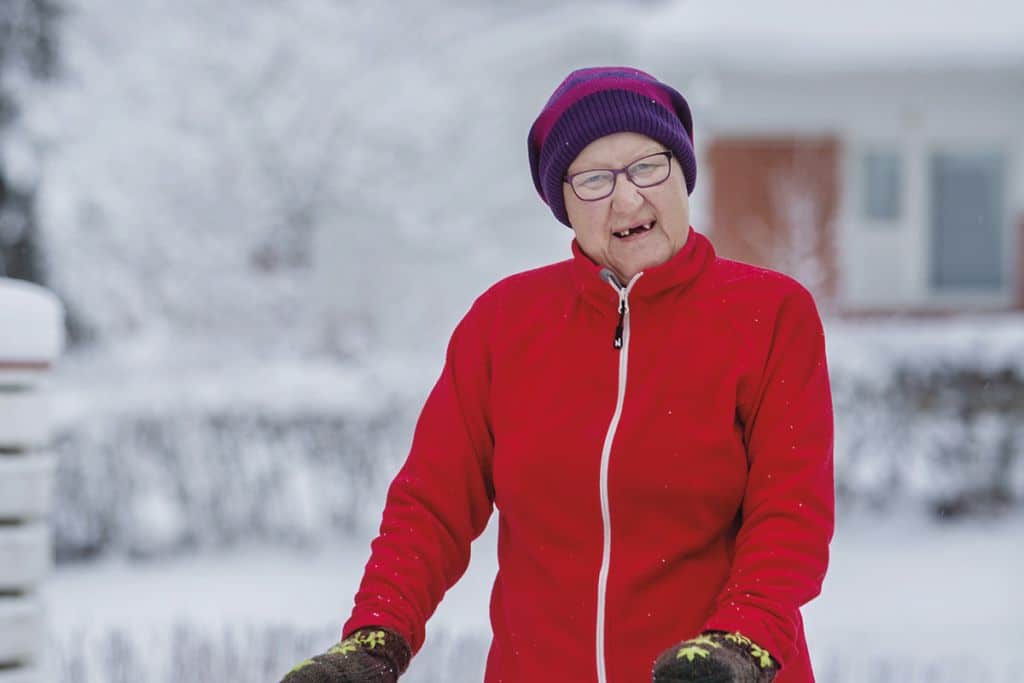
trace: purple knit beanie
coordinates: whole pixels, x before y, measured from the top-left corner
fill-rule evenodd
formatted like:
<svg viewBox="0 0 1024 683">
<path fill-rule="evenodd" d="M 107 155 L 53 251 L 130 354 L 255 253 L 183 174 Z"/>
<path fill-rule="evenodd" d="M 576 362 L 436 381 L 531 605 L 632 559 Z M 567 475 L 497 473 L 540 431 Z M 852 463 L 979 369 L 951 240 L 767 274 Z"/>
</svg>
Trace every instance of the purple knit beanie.
<svg viewBox="0 0 1024 683">
<path fill-rule="evenodd" d="M 693 146 L 692 118 L 688 104 L 679 92 L 644 72 L 630 67 L 593 67 L 573 71 L 556 89 L 531 127 L 528 137 L 528 152 L 535 188 L 560 222 L 571 227 L 565 207 L 562 187 L 568 167 L 582 150 L 595 139 L 617 132 L 630 131 L 645 135 L 661 143 L 671 150 L 683 170 L 688 193 L 693 193 L 696 177 L 696 161 Z"/>
</svg>

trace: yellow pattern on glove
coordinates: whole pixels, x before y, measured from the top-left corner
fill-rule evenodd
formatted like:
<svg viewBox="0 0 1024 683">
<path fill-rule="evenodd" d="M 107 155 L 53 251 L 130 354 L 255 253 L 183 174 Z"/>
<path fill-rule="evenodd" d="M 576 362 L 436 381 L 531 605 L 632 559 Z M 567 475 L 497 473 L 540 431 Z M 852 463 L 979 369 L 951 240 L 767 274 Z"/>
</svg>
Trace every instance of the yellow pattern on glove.
<svg viewBox="0 0 1024 683">
<path fill-rule="evenodd" d="M 678 659 L 686 658 L 691 662 L 697 657 L 706 658 L 710 656 L 710 651 L 700 646 L 709 646 L 713 648 L 719 648 L 722 646 L 707 635 L 701 635 L 690 640 L 684 641 L 683 646 L 678 651 L 676 657 Z"/>
<path fill-rule="evenodd" d="M 758 662 L 761 668 L 764 669 L 773 666 L 775 663 L 768 651 L 762 648 L 748 638 L 737 631 L 737 632 L 726 634 L 725 639 L 749 649 L 751 654 Z"/>
<path fill-rule="evenodd" d="M 314 664 L 314 661 L 311 659 L 306 659 L 293 667 L 288 673 L 293 673 L 298 671 L 310 665 Z"/>
<path fill-rule="evenodd" d="M 752 644 L 751 649 L 751 653 L 758 661 L 762 669 L 772 666 L 775 663 L 769 653 L 755 644 Z"/>
<path fill-rule="evenodd" d="M 676 656 L 677 659 L 685 658 L 692 663 L 696 657 L 707 658 L 711 655 L 709 651 L 698 646 L 691 645 L 689 646 L 685 646 L 679 649 Z"/>
</svg>

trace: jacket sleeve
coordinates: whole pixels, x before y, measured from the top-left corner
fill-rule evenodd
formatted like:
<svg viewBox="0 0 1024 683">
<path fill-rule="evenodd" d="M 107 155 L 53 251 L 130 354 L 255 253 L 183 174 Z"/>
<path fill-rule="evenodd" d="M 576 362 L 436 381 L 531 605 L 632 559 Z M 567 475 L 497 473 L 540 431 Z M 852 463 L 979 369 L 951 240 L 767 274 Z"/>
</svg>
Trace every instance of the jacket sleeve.
<svg viewBox="0 0 1024 683">
<path fill-rule="evenodd" d="M 490 365 L 482 307 L 478 301 L 457 327 L 449 343 L 445 365 L 420 414 L 407 460 L 389 487 L 379 533 L 371 545 L 371 554 L 355 599 L 353 613 L 343 628 L 343 636 L 365 626 L 384 626 L 404 636 L 415 654 L 425 639 L 425 624 L 446 592 L 462 575 L 468 566 L 471 542 L 483 531 L 491 514 L 493 501 L 491 462 L 493 442 L 487 411 Z"/>
<path fill-rule="evenodd" d="M 783 666 L 796 654 L 802 622 L 798 608 L 819 594 L 828 562 L 828 547 L 834 527 L 833 415 L 822 325 L 811 295 L 802 287 L 787 296 L 779 308 L 762 373 L 740 391 L 737 414 L 743 425 L 749 470 L 731 571 L 703 630 L 740 631 L 770 653 Z"/>
</svg>

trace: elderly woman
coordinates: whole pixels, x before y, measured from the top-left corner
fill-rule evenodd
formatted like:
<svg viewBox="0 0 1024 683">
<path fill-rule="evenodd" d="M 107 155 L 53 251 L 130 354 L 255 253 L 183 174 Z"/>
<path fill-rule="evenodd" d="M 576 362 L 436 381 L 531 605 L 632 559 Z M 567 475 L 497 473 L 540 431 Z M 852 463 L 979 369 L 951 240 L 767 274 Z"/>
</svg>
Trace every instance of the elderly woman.
<svg viewBox="0 0 1024 683">
<path fill-rule="evenodd" d="M 717 256 L 709 240 L 690 226 L 688 199 L 697 178 L 691 112 L 679 92 L 636 68 L 605 67 L 576 70 L 558 87 L 529 131 L 528 148 L 534 183 L 557 219 L 575 231 L 571 259 L 504 279 L 479 297 L 452 335 L 443 372 L 422 410 L 408 459 L 390 487 L 383 518 L 342 642 L 298 666 L 284 678 L 289 683 L 395 681 L 424 642 L 426 621 L 468 565 L 471 544 L 498 508 L 498 570 L 489 604 L 493 634 L 484 680 L 489 683 L 682 681 L 808 683 L 813 679 L 799 608 L 820 592 L 833 528 L 832 410 L 821 323 L 811 295 L 792 278 Z"/>
</svg>

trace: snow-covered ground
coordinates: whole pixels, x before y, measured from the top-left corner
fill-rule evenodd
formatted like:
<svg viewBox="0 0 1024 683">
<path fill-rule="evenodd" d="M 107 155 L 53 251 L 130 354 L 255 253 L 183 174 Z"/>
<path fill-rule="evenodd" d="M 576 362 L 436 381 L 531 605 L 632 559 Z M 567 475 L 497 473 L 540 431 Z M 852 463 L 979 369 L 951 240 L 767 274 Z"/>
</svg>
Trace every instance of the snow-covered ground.
<svg viewBox="0 0 1024 683">
<path fill-rule="evenodd" d="M 1024 593 L 1019 587 L 1024 571 L 1024 516 L 1018 514 L 998 520 L 971 520 L 939 524 L 914 515 L 857 518 L 840 523 L 832 546 L 833 554 L 822 595 L 804 609 L 809 641 L 819 680 L 852 682 L 897 681 L 1020 681 L 1024 655 L 1019 646 L 1024 640 Z"/>
<path fill-rule="evenodd" d="M 66 682 L 107 681 L 126 672 L 109 664 L 113 652 L 148 681 L 163 682 L 170 671 L 183 671 L 171 659 L 184 656 L 207 662 L 221 677 L 192 680 L 249 681 L 242 673 L 256 671 L 267 680 L 292 660 L 329 647 L 346 616 L 368 552 L 368 537 L 348 537 L 321 551 L 251 548 L 141 564 L 112 560 L 57 569 L 43 594 Z M 840 521 L 823 594 L 803 610 L 812 654 L 820 683 L 984 681 L 990 683 L 1015 683 L 1024 669 L 1024 593 L 1018 586 L 1024 573 L 1023 514 L 998 519 L 939 524 L 914 516 L 877 518 L 861 516 Z M 488 631 L 487 594 L 496 568 L 493 525 L 476 544 L 469 571 L 444 600 L 429 625 L 427 643 L 403 681 L 480 680 Z M 241 664 L 231 665 L 240 655 L 260 664 Z"/>
</svg>

